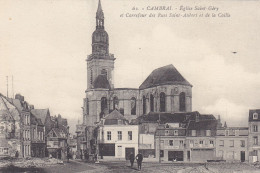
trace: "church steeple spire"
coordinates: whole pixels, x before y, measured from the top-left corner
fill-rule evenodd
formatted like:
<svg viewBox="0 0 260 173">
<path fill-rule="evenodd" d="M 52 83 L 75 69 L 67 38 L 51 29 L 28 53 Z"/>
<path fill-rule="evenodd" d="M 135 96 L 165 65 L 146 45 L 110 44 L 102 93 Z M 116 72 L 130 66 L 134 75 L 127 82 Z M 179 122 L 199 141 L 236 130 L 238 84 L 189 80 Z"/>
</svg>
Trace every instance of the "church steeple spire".
<svg viewBox="0 0 260 173">
<path fill-rule="evenodd" d="M 104 28 L 104 15 L 101 4 L 101 1 L 99 0 L 98 7 L 96 14 L 96 28 Z"/>
<path fill-rule="evenodd" d="M 87 60 L 88 76 L 88 89 L 92 89 L 98 85 L 95 85 L 95 81 L 101 81 L 100 74 L 102 78 L 102 82 L 104 82 L 103 80 L 103 76 L 106 76 L 106 83 L 109 82 L 109 85 L 112 89 L 114 85 L 113 82 L 114 59 L 115 61 L 114 55 L 109 53 L 109 36 L 107 32 L 105 31 L 104 26 L 104 15 L 101 4 L 101 0 L 98 0 L 98 5 L 96 13 L 96 28 L 92 35 L 92 54 L 88 56 Z"/>
</svg>

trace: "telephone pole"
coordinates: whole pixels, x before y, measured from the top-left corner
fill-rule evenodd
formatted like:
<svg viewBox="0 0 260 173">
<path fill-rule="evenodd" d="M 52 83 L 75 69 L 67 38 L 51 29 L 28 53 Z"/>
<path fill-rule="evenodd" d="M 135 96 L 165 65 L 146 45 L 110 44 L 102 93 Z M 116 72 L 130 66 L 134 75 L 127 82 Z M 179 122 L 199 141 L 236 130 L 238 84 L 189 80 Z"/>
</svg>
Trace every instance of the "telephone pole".
<svg viewBox="0 0 260 173">
<path fill-rule="evenodd" d="M 12 96 L 14 100 L 14 91 L 13 78 L 13 74 L 12 77 Z"/>
</svg>

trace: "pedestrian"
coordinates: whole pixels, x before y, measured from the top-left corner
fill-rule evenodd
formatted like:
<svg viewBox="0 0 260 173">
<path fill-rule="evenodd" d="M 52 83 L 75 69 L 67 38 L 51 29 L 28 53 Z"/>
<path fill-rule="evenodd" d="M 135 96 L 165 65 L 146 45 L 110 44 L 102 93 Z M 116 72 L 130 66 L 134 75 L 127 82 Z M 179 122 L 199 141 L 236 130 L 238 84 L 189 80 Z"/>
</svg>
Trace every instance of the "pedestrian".
<svg viewBox="0 0 260 173">
<path fill-rule="evenodd" d="M 87 152 L 86 156 L 86 160 L 89 161 L 89 153 Z"/>
<path fill-rule="evenodd" d="M 134 154 L 131 152 L 130 156 L 129 154 L 129 158 L 131 165 L 131 169 L 133 166 L 133 165 L 135 158 Z"/>
<path fill-rule="evenodd" d="M 69 162 L 70 156 L 70 149 L 71 148 L 67 147 L 67 162 Z"/>
<path fill-rule="evenodd" d="M 138 170 L 141 170 L 142 161 L 143 159 L 143 155 L 139 152 L 140 153 L 136 155 L 136 158 L 138 166 Z"/>
<path fill-rule="evenodd" d="M 82 152 L 83 152 L 81 148 L 80 150 L 80 159 L 82 160 L 83 159 L 83 155 Z"/>
</svg>

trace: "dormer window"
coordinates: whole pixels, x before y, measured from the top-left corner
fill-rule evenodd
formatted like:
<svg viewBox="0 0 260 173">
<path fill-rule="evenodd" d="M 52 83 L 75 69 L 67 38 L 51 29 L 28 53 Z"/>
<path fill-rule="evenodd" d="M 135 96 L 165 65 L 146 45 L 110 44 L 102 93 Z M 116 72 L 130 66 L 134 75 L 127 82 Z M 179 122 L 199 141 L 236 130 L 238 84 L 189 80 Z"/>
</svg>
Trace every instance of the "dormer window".
<svg viewBox="0 0 260 173">
<path fill-rule="evenodd" d="M 166 130 L 165 133 L 165 135 L 169 135 L 169 130 Z"/>
<path fill-rule="evenodd" d="M 174 130 L 174 136 L 178 136 L 178 130 Z"/>
<path fill-rule="evenodd" d="M 253 119 L 258 119 L 258 113 L 254 113 L 253 115 Z"/>
</svg>

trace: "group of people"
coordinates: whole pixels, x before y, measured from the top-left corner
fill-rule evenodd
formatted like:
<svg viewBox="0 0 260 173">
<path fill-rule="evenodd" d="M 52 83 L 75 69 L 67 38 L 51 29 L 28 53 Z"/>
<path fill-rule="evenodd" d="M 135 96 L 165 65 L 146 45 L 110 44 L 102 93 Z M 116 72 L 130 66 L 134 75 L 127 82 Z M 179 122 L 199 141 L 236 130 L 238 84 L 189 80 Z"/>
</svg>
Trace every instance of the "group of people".
<svg viewBox="0 0 260 173">
<path fill-rule="evenodd" d="M 132 152 L 129 156 L 130 164 L 131 162 L 131 167 L 133 167 L 134 162 L 135 158 L 137 160 L 138 170 L 141 170 L 142 163 L 143 159 L 143 155 L 140 153 L 138 153 L 135 157 L 133 153 Z"/>
</svg>

